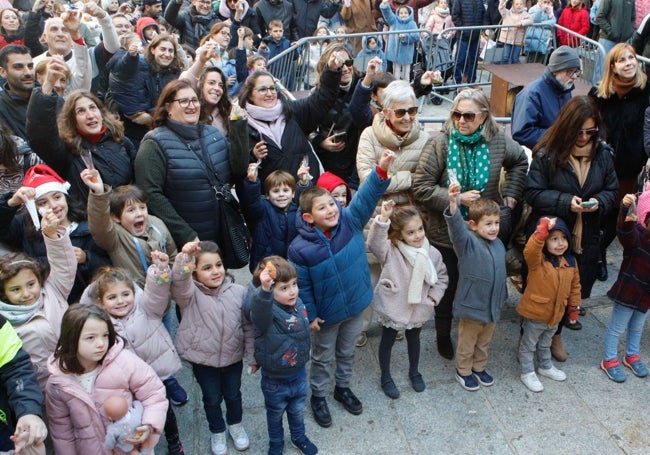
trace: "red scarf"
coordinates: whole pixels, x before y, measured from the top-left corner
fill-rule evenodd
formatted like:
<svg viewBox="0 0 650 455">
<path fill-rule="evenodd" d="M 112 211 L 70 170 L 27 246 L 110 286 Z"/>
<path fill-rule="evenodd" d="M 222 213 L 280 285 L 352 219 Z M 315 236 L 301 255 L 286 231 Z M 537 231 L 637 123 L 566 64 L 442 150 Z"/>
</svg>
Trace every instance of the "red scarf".
<svg viewBox="0 0 650 455">
<path fill-rule="evenodd" d="M 95 134 L 85 134 L 78 130 L 77 131 L 79 134 L 81 136 L 91 143 L 94 144 L 100 141 L 107 130 L 107 126 L 103 124 L 102 128 L 99 133 Z"/>
<path fill-rule="evenodd" d="M 621 79 L 618 75 L 614 75 L 613 82 L 613 88 L 618 97 L 622 98 L 634 88 L 636 81 L 636 77 L 629 80 L 625 80 Z"/>
</svg>

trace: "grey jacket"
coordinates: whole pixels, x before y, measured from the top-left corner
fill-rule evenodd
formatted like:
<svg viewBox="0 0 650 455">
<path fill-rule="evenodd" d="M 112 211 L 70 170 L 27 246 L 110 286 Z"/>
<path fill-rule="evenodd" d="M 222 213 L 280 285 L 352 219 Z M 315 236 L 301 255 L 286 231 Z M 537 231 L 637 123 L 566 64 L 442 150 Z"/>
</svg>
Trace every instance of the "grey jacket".
<svg viewBox="0 0 650 455">
<path fill-rule="evenodd" d="M 624 42 L 631 38 L 634 32 L 634 23 L 636 14 L 634 0 L 601 0 L 595 20 L 595 22 L 600 28 L 600 38 L 619 43 Z"/>
</svg>

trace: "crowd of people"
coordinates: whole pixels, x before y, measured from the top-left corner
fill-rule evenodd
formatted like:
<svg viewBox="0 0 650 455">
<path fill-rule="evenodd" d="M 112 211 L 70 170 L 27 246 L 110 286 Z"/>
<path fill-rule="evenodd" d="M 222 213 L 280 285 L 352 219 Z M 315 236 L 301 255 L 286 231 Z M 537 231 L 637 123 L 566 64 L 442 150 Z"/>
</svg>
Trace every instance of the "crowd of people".
<svg viewBox="0 0 650 455">
<path fill-rule="evenodd" d="M 0 237 L 0 412 L 0 453 L 151 453 L 164 434 L 170 455 L 183 454 L 182 427 L 173 410 L 190 399 L 175 375 L 186 361 L 199 385 L 213 455 L 228 454 L 229 440 L 239 452 L 264 441 L 250 441 L 243 424 L 242 371 L 260 372 L 267 422 L 269 455 L 284 452 L 283 415 L 287 416 L 291 444 L 305 455 L 319 452 L 306 433 L 303 412 L 308 400 L 316 424 L 331 427 L 330 395 L 353 415 L 363 414 L 363 404 L 351 389 L 355 349 L 365 347 L 371 323 L 381 323 L 379 389 L 393 400 L 402 395 L 391 375 L 392 348 L 397 339 L 406 338 L 410 385 L 419 394 L 427 388 L 420 370 L 420 331 L 433 318 L 439 355 L 456 363 L 455 379 L 468 392 L 493 385 L 488 353 L 506 296 L 508 248 L 521 252 L 521 335 L 517 349 L 522 384 L 534 393 L 544 390 L 538 375 L 563 382 L 567 375 L 552 363 L 567 361 L 561 329 L 580 330 L 581 300 L 590 296 L 595 281 L 608 279 L 607 248 L 617 236 L 625 250 L 616 281 L 607 295 L 614 301 L 600 368 L 615 383 L 627 380 L 621 364 L 639 378 L 650 375 L 638 347 L 650 302 L 650 189 L 640 185 L 650 166 L 650 89 L 631 40 L 638 11 L 630 12 L 630 28 L 605 21 L 624 21 L 617 0 L 602 0 L 594 18 L 608 51 L 601 79 L 586 96 L 572 96 L 582 65 L 572 37 L 559 34 L 560 48 L 533 46 L 530 36 L 544 40 L 548 29 L 534 26 L 556 20 L 581 34 L 594 32 L 584 19 L 589 5 L 573 0 L 560 11 L 544 0 L 527 10 L 524 2 L 429 1 L 301 0 L 225 0 L 217 5 L 206 0 L 79 3 L 35 0 L 0 11 Z M 517 63 L 521 52 L 546 53 L 544 74 L 515 97 L 511 135 L 496 123 L 485 91 L 470 87 L 456 92 L 441 132 L 430 135 L 418 120 L 418 97 L 429 94 L 442 75 L 411 67 L 422 38 L 418 26 L 454 44 L 457 54 L 456 83 L 474 83 L 479 35 L 444 30 L 456 26 L 499 24 L 511 26 L 500 37 L 508 63 Z M 297 98 L 280 83 L 299 69 L 266 63 L 300 38 L 325 35 L 328 41 L 314 44 L 307 95 Z M 236 283 L 227 270 L 249 265 L 251 283 Z M 368 33 L 360 40 L 338 39 L 328 31 Z M 627 330 L 627 343 L 620 363 L 617 342 Z M 458 320 L 458 337 L 452 341 L 452 320 Z M 380 36 L 385 27 L 398 33 Z"/>
</svg>

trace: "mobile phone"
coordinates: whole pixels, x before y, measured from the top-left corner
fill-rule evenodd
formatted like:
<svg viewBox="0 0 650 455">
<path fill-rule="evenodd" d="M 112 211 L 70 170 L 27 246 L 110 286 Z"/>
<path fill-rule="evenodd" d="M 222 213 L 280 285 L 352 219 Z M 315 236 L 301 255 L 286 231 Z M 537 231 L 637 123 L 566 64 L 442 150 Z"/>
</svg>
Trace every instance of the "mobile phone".
<svg viewBox="0 0 650 455">
<path fill-rule="evenodd" d="M 580 206 L 584 208 L 592 208 L 597 205 L 597 202 L 595 201 L 585 201 L 581 202 Z"/>
<path fill-rule="evenodd" d="M 347 133 L 346 131 L 342 131 L 334 134 L 333 137 L 332 142 L 337 143 L 342 142 L 346 142 L 347 140 Z"/>
</svg>

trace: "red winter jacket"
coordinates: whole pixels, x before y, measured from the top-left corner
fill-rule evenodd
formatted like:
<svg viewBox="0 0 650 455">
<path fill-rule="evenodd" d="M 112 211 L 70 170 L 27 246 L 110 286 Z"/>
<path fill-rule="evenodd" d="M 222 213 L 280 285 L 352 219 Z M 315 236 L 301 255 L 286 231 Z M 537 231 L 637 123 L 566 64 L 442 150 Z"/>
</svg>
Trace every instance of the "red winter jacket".
<svg viewBox="0 0 650 455">
<path fill-rule="evenodd" d="M 588 9 L 582 2 L 578 7 L 566 6 L 562 12 L 557 24 L 584 36 L 588 33 L 590 27 L 589 14 Z M 580 40 L 576 37 L 567 33 L 562 30 L 558 29 L 557 33 L 561 45 L 567 45 L 571 47 L 578 47 L 580 44 Z"/>
</svg>

